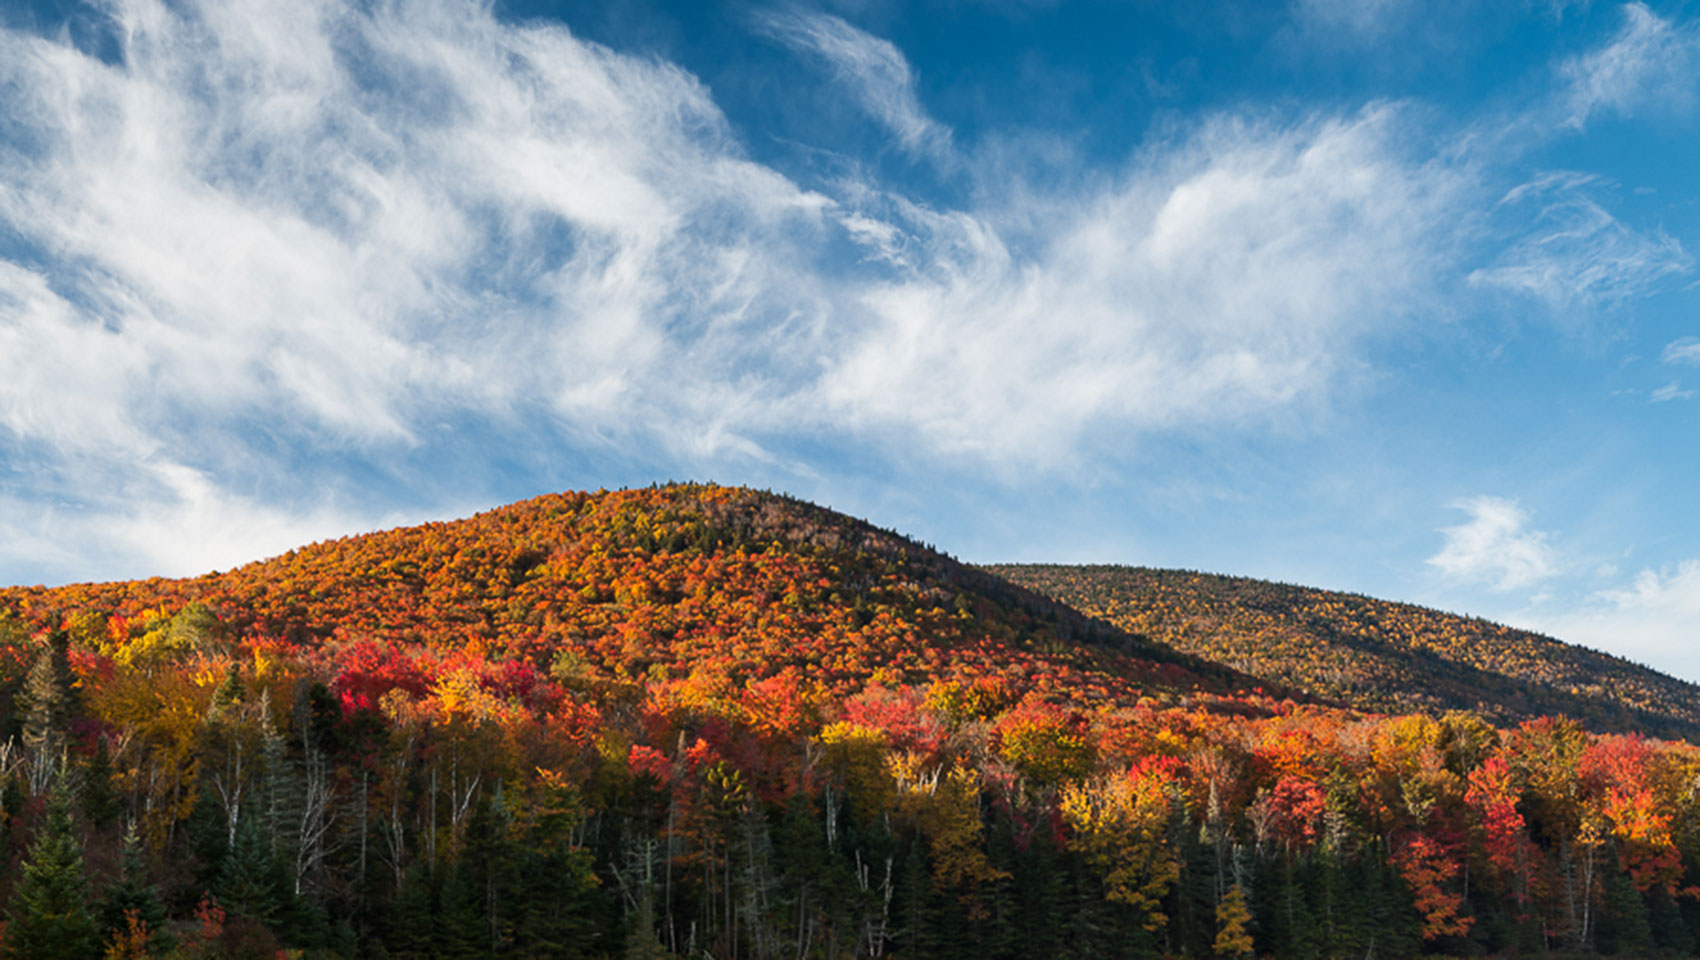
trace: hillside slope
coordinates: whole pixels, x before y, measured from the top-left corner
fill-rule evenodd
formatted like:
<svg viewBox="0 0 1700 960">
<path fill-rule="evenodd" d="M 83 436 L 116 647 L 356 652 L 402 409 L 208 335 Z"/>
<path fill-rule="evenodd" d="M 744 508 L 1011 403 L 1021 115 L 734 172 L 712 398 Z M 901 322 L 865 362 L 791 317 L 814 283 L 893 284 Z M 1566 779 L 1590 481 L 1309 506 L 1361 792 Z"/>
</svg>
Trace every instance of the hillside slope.
<svg viewBox="0 0 1700 960">
<path fill-rule="evenodd" d="M 1503 723 L 1549 714 L 1567 714 L 1596 729 L 1693 739 L 1700 733 L 1700 688 L 1625 660 L 1526 631 L 1411 605 L 1304 587 L 1193 572 L 1117 566 L 993 565 L 983 568 L 1134 633 L 1262 678 L 1366 709 L 1389 712 L 1468 708 Z"/>
<path fill-rule="evenodd" d="M 1082 702 L 1131 702 L 1142 694 L 1248 688 L 1248 678 L 1136 638 L 892 533 L 800 501 L 746 489 L 677 484 L 656 489 L 543 496 L 467 518 L 328 541 L 222 573 L 195 578 L 0 590 L 0 615 L 32 633 L 62 618 L 81 648 L 128 661 L 170 658 L 236 641 L 328 657 L 339 664 L 339 688 L 351 696 L 380 697 L 395 673 L 428 652 L 434 660 L 470 653 L 587 688 L 678 686 L 682 695 L 726 696 L 754 680 L 789 675 L 819 699 L 855 692 L 871 681 L 889 686 L 950 680 L 997 690 L 994 698 L 1013 701 L 1030 692 Z M 172 622 L 190 603 L 205 609 L 201 625 Z"/>
</svg>

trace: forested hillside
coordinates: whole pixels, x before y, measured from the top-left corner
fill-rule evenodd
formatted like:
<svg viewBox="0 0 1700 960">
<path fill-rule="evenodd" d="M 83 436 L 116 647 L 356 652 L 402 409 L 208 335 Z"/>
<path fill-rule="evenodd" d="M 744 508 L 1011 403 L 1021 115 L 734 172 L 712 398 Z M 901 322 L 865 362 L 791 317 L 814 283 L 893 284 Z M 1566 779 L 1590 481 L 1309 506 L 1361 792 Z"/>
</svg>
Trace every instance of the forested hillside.
<svg viewBox="0 0 1700 960">
<path fill-rule="evenodd" d="M 1546 714 L 1567 714 L 1593 729 L 1692 739 L 1700 735 L 1700 688 L 1619 658 L 1529 632 L 1403 603 L 1251 579 L 1181 571 L 1118 566 L 992 565 L 985 569 L 1134 633 L 1263 678 L 1365 709 L 1391 712 L 1469 709 L 1500 722 L 1515 722 Z"/>
<path fill-rule="evenodd" d="M 1496 727 L 1470 712 L 1381 717 L 1262 691 L 1250 677 L 1138 639 L 892 534 L 794 500 L 737 489 L 682 484 L 650 490 L 547 496 L 462 520 L 339 540 L 207 578 L 0 590 L 0 899 L 5 957 L 550 957 L 711 958 L 1348 957 L 1557 951 L 1694 955 L 1700 935 L 1700 749 L 1633 736 L 1592 735 L 1562 717 Z"/>
</svg>

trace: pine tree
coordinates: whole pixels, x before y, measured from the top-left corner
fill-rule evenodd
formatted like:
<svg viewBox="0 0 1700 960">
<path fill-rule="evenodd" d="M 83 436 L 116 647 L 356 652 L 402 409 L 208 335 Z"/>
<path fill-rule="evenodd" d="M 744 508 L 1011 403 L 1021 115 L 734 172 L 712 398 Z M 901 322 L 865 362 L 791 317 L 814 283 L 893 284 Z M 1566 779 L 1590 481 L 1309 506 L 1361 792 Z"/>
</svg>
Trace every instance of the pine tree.
<svg viewBox="0 0 1700 960">
<path fill-rule="evenodd" d="M 155 950 L 168 946 L 164 925 L 167 915 L 156 888 L 150 881 L 141 842 L 132 823 L 123 840 L 121 874 L 102 898 L 99 910 L 99 917 L 106 942 L 110 944 L 130 931 L 129 917 L 133 916 L 146 935 L 146 941 Z"/>
<path fill-rule="evenodd" d="M 1661 886 L 1653 889 L 1649 911 L 1649 921 L 1654 941 L 1660 949 L 1681 956 L 1689 956 L 1695 954 L 1695 939 L 1684 922 L 1678 905 L 1668 889 Z"/>
<path fill-rule="evenodd" d="M 89 823 L 97 829 L 103 829 L 114 821 L 122 811 L 122 805 L 113 786 L 113 767 L 106 737 L 101 735 L 97 742 L 96 751 L 84 770 L 81 801 L 82 811 Z"/>
<path fill-rule="evenodd" d="M 392 960 L 429 960 L 435 953 L 434 923 L 435 907 L 433 893 L 429 879 L 423 870 L 417 867 L 407 872 L 394 899 L 384 941 Z"/>
<path fill-rule="evenodd" d="M 61 773 L 52 792 L 43 829 L 27 853 L 6 930 L 5 953 L 7 960 L 91 960 L 100 954 L 99 930 L 88 909 L 88 884 L 85 876 L 81 844 L 72 820 L 72 803 L 67 779 Z"/>
<path fill-rule="evenodd" d="M 266 841 L 253 817 L 245 817 L 239 822 L 235 835 L 235 841 L 221 865 L 214 890 L 230 914 L 251 920 L 268 927 L 276 925 L 293 905 L 293 897 L 285 869 Z"/>
<path fill-rule="evenodd" d="M 1235 883 L 1217 906 L 1216 917 L 1218 930 L 1213 945 L 1214 955 L 1222 960 L 1241 960 L 1254 956 L 1254 944 L 1249 929 L 1252 918 L 1243 893 L 1239 885 Z"/>
<path fill-rule="evenodd" d="M 1598 928 L 1599 949 L 1602 954 L 1641 957 L 1652 953 L 1653 935 L 1645 902 L 1627 874 L 1613 869 L 1608 875 L 1605 884 L 1603 909 Z"/>
<path fill-rule="evenodd" d="M 664 960 L 670 955 L 656 937 L 653 895 L 647 884 L 640 889 L 623 955 L 626 960 Z"/>
</svg>

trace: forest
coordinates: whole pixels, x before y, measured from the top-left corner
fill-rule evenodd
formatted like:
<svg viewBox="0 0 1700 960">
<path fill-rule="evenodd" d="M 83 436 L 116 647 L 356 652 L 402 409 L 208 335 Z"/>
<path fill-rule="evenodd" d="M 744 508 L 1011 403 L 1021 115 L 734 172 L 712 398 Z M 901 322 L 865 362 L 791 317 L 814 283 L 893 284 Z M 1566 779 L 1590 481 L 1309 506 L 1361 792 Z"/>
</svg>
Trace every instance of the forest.
<svg viewBox="0 0 1700 960">
<path fill-rule="evenodd" d="M 1388 712 L 1469 708 L 1499 722 L 1515 722 L 1548 713 L 1584 718 L 1591 727 L 1692 740 L 1700 731 L 1700 701 L 1693 686 L 1626 660 L 1497 623 L 1359 595 L 1188 571 L 1115 566 L 995 565 L 985 569 L 1127 630 L 1277 683 L 1286 684 L 1360 708 Z"/>
<path fill-rule="evenodd" d="M 735 488 L 681 484 L 638 490 L 544 496 L 470 518 L 331 541 L 204 578 L 0 590 L 0 954 L 7 958 L 296 957 L 831 958 L 1617 956 L 1700 956 L 1700 748 L 1586 716 L 1491 716 L 1470 708 L 1381 713 L 1109 624 L 894 534 L 792 499 Z"/>
</svg>

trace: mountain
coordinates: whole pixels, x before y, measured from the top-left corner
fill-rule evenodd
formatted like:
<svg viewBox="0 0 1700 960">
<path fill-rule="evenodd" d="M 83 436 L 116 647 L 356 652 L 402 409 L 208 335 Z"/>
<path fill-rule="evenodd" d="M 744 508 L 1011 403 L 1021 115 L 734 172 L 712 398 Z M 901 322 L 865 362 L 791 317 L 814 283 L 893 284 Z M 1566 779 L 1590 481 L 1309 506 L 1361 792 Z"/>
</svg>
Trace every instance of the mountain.
<svg viewBox="0 0 1700 960">
<path fill-rule="evenodd" d="M 222 573 L 193 578 L 0 590 L 0 614 L 29 632 L 62 618 L 80 646 L 130 662 L 241 641 L 339 661 L 338 688 L 367 701 L 388 691 L 362 664 L 476 653 L 518 669 L 600 690 L 661 685 L 737 688 L 763 678 L 790 676 L 818 698 L 849 695 L 872 681 L 890 686 L 948 681 L 982 686 L 1013 702 L 1032 692 L 1082 703 L 1132 703 L 1141 696 L 1237 691 L 1257 684 L 1239 673 L 1148 642 L 870 524 L 786 497 L 737 488 L 686 484 L 639 490 L 543 496 L 449 523 L 434 523 L 324 542 Z M 203 626 L 172 622 L 192 604 Z"/>
<path fill-rule="evenodd" d="M 1387 712 L 1470 710 L 1504 724 L 1560 713 L 1583 721 L 1593 729 L 1692 739 L 1700 738 L 1700 687 L 1617 657 L 1487 621 L 1363 596 L 1230 576 L 1124 566 L 992 565 L 982 568 L 1133 633 L 1280 685 L 1300 689 L 1363 709 Z"/>
<path fill-rule="evenodd" d="M 1484 956 L 1543 953 L 1693 956 L 1700 934 L 1700 747 L 1641 736 L 1593 734 L 1564 716 L 1492 723 L 1460 710 L 1377 715 L 1306 695 L 1108 623 L 896 534 L 794 499 L 736 488 L 684 484 L 540 497 L 460 520 L 342 538 L 206 577 L 0 589 L 0 905 L 4 956 L 105 956 L 435 960 L 490 958 L 1112 958 Z M 1435 708 L 1457 677 L 1436 672 Z"/>
</svg>

